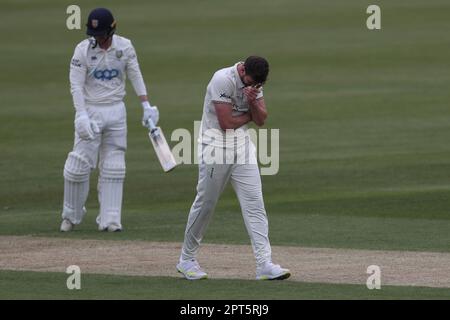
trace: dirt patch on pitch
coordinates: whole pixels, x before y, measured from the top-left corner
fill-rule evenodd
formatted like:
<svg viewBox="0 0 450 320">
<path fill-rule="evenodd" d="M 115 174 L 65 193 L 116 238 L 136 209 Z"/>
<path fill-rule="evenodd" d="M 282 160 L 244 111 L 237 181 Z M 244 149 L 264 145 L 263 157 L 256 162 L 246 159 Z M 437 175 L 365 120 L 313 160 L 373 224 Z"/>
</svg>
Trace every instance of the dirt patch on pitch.
<svg viewBox="0 0 450 320">
<path fill-rule="evenodd" d="M 175 268 L 181 247 L 180 243 L 133 241 L 83 240 L 74 239 L 33 237 L 29 236 L 0 236 L 0 269 L 9 270 L 65 272 L 68 265 L 78 265 L 84 273 L 151 276 L 163 276 L 180 277 Z M 434 287 L 450 287 L 450 253 L 338 249 L 273 246 L 273 260 L 290 269 L 292 273 L 291 281 L 360 284 L 365 285 L 368 276 L 366 272 L 368 265 L 377 265 L 381 268 L 383 285 L 421 286 Z M 199 261 L 211 278 L 254 279 L 255 267 L 251 247 L 244 245 L 226 245 L 204 244 L 200 250 Z"/>
</svg>

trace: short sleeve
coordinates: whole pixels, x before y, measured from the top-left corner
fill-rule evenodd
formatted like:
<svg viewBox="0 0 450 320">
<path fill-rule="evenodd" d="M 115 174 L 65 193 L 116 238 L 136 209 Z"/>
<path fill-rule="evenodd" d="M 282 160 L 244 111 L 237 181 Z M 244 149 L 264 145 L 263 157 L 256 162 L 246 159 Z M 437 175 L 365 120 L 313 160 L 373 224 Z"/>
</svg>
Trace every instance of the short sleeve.
<svg viewBox="0 0 450 320">
<path fill-rule="evenodd" d="M 210 83 L 211 101 L 215 102 L 227 103 L 232 104 L 233 86 L 231 80 L 224 76 L 216 73 L 213 77 Z"/>
</svg>

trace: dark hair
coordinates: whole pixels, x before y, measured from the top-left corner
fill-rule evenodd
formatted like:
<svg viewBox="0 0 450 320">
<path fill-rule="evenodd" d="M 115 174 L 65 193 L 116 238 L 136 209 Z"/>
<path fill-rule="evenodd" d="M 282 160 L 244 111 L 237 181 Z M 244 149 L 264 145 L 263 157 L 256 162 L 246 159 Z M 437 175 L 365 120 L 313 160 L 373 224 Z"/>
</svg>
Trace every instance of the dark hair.
<svg viewBox="0 0 450 320">
<path fill-rule="evenodd" d="M 263 83 L 266 81 L 269 71 L 269 65 L 266 59 L 262 57 L 256 56 L 249 56 L 246 60 L 244 64 L 246 74 L 252 77 L 253 80 L 258 83 Z"/>
</svg>

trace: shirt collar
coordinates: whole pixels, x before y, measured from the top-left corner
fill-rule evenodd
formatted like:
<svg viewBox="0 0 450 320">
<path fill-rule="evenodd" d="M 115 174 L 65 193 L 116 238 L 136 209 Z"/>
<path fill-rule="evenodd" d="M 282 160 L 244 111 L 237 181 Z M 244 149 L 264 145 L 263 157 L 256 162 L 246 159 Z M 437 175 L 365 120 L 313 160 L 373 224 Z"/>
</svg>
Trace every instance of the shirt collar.
<svg viewBox="0 0 450 320">
<path fill-rule="evenodd" d="M 243 89 L 245 86 L 242 81 L 239 75 L 239 73 L 237 67 L 239 65 L 243 63 L 244 62 L 239 62 L 235 64 L 234 68 L 234 72 L 236 80 L 237 87 L 241 89 Z"/>
<path fill-rule="evenodd" d="M 111 50 L 114 50 L 116 48 L 117 42 L 115 38 L 116 38 L 114 34 L 112 37 L 112 41 L 110 47 L 106 50 L 107 52 Z M 96 52 L 99 52 L 104 51 L 98 44 L 95 49 Z M 95 41 L 95 38 L 94 37 L 90 38 L 94 41 Z"/>
</svg>

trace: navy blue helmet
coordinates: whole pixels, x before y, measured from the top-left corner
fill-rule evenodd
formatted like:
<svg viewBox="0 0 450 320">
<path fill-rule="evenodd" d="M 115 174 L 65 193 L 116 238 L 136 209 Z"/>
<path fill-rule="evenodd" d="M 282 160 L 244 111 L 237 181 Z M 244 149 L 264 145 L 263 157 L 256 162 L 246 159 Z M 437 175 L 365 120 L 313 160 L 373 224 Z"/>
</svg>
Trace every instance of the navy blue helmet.
<svg viewBox="0 0 450 320">
<path fill-rule="evenodd" d="M 86 33 L 90 36 L 106 36 L 110 37 L 114 34 L 116 27 L 116 22 L 112 14 L 108 9 L 104 8 L 97 8 L 92 10 L 88 17 L 88 21 L 86 25 L 87 29 Z"/>
</svg>

